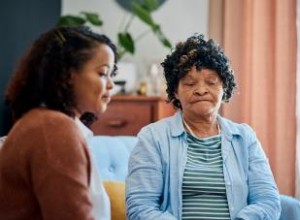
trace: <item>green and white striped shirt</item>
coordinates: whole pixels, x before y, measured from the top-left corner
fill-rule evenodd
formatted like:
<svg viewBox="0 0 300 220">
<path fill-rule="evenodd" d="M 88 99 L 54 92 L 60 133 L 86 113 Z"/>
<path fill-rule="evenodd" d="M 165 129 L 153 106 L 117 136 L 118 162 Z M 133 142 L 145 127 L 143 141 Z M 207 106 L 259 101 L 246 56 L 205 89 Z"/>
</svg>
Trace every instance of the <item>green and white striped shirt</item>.
<svg viewBox="0 0 300 220">
<path fill-rule="evenodd" d="M 223 171 L 223 162 L 221 150 L 221 136 L 217 135 L 212 137 L 204 138 L 198 138 L 188 133 L 188 139 L 187 162 L 184 173 L 182 189 L 183 206 L 182 209 L 182 219 L 199 219 L 230 220 L 230 216 L 229 211 L 225 186 Z"/>
</svg>

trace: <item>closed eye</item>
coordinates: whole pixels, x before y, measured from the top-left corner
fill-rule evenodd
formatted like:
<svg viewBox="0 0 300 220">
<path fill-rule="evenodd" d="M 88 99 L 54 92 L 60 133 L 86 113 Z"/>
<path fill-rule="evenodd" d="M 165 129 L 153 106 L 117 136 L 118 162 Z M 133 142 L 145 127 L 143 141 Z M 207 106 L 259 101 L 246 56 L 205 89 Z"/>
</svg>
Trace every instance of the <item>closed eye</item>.
<svg viewBox="0 0 300 220">
<path fill-rule="evenodd" d="M 197 83 L 195 81 L 191 80 L 185 80 L 187 81 L 183 81 L 183 85 L 186 86 L 193 86 Z"/>
<path fill-rule="evenodd" d="M 184 83 L 185 86 L 193 86 L 195 84 L 193 83 Z"/>
<path fill-rule="evenodd" d="M 214 81 L 207 81 L 207 84 L 212 85 L 214 85 L 218 82 Z"/>
<path fill-rule="evenodd" d="M 219 80 L 217 78 L 213 78 L 211 79 L 207 79 L 206 82 L 208 85 L 214 85 L 218 84 Z"/>
<path fill-rule="evenodd" d="M 107 74 L 103 72 L 101 72 L 97 74 L 102 78 L 105 77 L 107 77 Z"/>
</svg>

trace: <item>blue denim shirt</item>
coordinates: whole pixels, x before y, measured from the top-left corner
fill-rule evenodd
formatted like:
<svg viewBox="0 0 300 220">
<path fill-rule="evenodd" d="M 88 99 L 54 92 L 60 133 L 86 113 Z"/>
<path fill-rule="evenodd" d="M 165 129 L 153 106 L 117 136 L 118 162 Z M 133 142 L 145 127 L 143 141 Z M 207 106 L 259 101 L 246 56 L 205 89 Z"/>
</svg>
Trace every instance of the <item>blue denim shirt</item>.
<svg viewBox="0 0 300 220">
<path fill-rule="evenodd" d="M 183 174 L 187 159 L 187 135 L 184 129 L 182 121 L 182 113 L 179 111 L 173 116 L 151 124 L 143 128 L 138 135 L 138 141 L 129 159 L 129 172 L 126 181 L 126 206 L 128 219 L 137 220 L 160 220 L 181 219 L 182 213 L 182 188 Z M 258 140 L 253 130 L 247 124 L 238 124 L 218 116 L 218 121 L 221 128 L 222 149 L 224 176 L 227 196 L 231 219 L 259 220 L 257 219 L 274 220 L 279 218 L 281 210 L 279 193 L 269 166 L 268 161 Z"/>
</svg>

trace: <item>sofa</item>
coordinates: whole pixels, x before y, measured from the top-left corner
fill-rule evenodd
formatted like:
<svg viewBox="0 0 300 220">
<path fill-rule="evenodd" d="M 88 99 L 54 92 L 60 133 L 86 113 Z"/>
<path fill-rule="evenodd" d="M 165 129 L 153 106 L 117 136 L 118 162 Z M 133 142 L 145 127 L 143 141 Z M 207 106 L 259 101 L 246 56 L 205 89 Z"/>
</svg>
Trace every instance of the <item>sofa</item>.
<svg viewBox="0 0 300 220">
<path fill-rule="evenodd" d="M 125 180 L 128 170 L 128 162 L 130 153 L 137 142 L 137 137 L 131 136 L 93 136 L 88 141 L 91 148 L 91 153 L 98 163 L 99 169 L 104 182 L 104 185 L 109 196 L 111 201 L 111 206 L 112 220 L 119 220 L 126 219 L 125 208 Z M 292 197 L 284 195 L 281 195 L 281 201 L 282 211 L 281 215 L 280 220 L 300 220 L 300 201 Z"/>
<path fill-rule="evenodd" d="M 125 179 L 127 175 L 128 171 L 128 166 L 127 166 L 130 154 L 137 141 L 137 138 L 133 136 L 95 136 L 88 139 L 88 143 L 91 149 L 92 156 L 96 159 L 99 170 L 104 183 L 104 186 L 109 196 L 111 204 L 111 208 L 112 220 L 121 220 L 126 219 L 125 204 Z"/>
<path fill-rule="evenodd" d="M 127 166 L 130 154 L 133 148 L 137 142 L 137 137 L 131 136 L 94 136 L 88 140 L 88 143 L 91 148 L 93 155 L 97 162 L 98 168 L 100 172 L 103 179 L 113 181 L 122 181 L 124 182 L 128 172 L 128 166 Z"/>
</svg>

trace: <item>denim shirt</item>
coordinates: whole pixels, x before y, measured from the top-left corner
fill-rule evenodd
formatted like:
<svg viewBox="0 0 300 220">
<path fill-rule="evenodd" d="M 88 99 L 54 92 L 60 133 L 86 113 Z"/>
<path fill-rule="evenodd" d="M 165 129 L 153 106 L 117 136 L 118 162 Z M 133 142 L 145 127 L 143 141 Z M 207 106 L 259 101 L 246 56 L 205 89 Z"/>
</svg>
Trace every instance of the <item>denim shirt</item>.
<svg viewBox="0 0 300 220">
<path fill-rule="evenodd" d="M 187 159 L 187 135 L 182 122 L 182 113 L 179 111 L 173 116 L 151 124 L 143 128 L 138 135 L 138 141 L 129 159 L 129 172 L 126 181 L 126 208 L 128 219 L 136 220 L 157 219 L 166 220 L 181 219 L 182 213 L 182 188 L 183 174 Z M 224 176 L 227 196 L 231 219 L 260 220 L 258 219 L 275 220 L 279 218 L 281 210 L 279 193 L 272 174 L 268 161 L 258 140 L 253 130 L 247 124 L 237 124 L 218 115 L 218 121 L 221 128 L 222 152 Z"/>
</svg>

